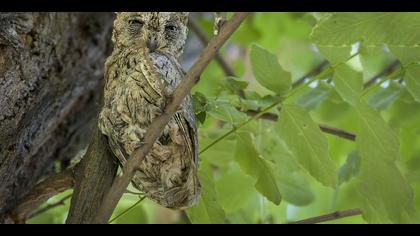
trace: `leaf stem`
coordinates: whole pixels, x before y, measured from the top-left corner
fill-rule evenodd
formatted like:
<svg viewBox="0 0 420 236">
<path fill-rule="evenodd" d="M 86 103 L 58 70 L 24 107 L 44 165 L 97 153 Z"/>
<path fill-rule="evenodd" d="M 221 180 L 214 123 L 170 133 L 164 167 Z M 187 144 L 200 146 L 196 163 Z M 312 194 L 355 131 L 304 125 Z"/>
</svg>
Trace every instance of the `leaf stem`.
<svg viewBox="0 0 420 236">
<path fill-rule="evenodd" d="M 145 196 L 141 198 L 135 203 L 131 206 L 115 217 L 108 222 L 109 223 L 111 223 L 121 217 L 126 214 L 133 209 L 145 199 L 146 198 Z"/>
<path fill-rule="evenodd" d="M 234 127 L 229 131 L 211 143 L 199 152 L 199 154 L 201 154 L 231 134 L 235 132 L 249 123 L 254 120 L 256 120 L 265 113 L 267 112 L 282 102 L 283 101 L 279 100 L 269 106 L 265 108 L 259 112 L 254 116 L 242 123 L 237 126 Z"/>
</svg>

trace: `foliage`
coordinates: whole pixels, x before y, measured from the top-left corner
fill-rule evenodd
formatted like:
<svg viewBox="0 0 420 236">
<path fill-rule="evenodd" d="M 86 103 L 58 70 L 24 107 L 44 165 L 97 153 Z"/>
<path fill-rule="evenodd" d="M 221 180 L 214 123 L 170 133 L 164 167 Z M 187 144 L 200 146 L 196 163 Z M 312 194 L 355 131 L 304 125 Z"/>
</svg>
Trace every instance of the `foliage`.
<svg viewBox="0 0 420 236">
<path fill-rule="evenodd" d="M 196 112 L 199 121 L 200 161 L 199 174 L 202 185 L 202 196 L 196 206 L 185 210 L 192 223 L 283 223 L 352 208 L 362 208 L 363 215 L 332 221 L 336 223 L 420 223 L 417 210 L 420 206 L 420 81 L 419 49 L 420 35 L 417 29 L 420 24 L 420 13 L 255 13 L 248 18 L 221 52 L 235 71 L 236 76 L 223 76 L 223 70 L 213 61 L 193 91 Z M 155 215 L 159 208 L 146 199 L 126 220 L 120 219 L 118 223 L 137 223 L 156 222 L 151 215 Z M 327 125 L 356 135 L 356 140 L 351 140 L 323 132 L 319 125 Z M 297 86 L 293 84 L 325 60 L 330 63 Z M 208 35 L 212 34 L 212 19 L 203 17 L 198 19 Z M 258 118 L 245 115 L 249 110 L 270 112 L 269 118 L 262 116 Z M 126 197 L 121 202 L 117 211 L 137 201 Z M 238 91 L 244 91 L 245 97 L 238 96 Z M 183 222 L 178 217 L 169 222 Z M 390 67 L 395 61 L 399 65 Z"/>
</svg>

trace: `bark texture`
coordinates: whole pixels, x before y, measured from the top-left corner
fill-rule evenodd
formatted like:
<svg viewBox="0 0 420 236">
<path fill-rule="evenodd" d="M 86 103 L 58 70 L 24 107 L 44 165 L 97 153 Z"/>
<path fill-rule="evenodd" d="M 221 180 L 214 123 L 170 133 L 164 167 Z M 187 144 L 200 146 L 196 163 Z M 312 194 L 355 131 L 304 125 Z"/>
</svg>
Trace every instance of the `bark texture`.
<svg viewBox="0 0 420 236">
<path fill-rule="evenodd" d="M 113 13 L 0 13 L 0 180 L 0 222 L 33 188 L 39 181 L 54 171 L 54 164 L 58 161 L 65 163 L 79 151 L 88 145 L 100 98 L 102 94 L 103 65 L 107 56 L 111 50 L 111 30 L 113 19 Z"/>
<path fill-rule="evenodd" d="M 100 205 L 105 195 L 109 190 L 115 177 L 117 172 L 118 164 L 112 153 L 108 147 L 108 142 L 105 136 L 95 126 L 90 144 L 86 154 L 81 161 L 75 168 L 75 184 L 68 216 L 66 223 L 69 224 L 85 224 L 92 223 L 101 205 Z"/>
</svg>

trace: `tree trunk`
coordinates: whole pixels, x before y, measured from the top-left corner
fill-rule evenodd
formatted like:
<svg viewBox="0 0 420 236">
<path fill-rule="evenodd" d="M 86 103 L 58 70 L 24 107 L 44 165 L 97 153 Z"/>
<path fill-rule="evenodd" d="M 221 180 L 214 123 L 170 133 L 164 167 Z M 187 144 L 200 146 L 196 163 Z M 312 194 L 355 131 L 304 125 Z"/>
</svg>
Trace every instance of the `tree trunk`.
<svg viewBox="0 0 420 236">
<path fill-rule="evenodd" d="M 103 67 L 105 60 L 111 49 L 111 32 L 113 17 L 112 13 L 0 13 L 0 180 L 0 223 L 4 220 L 5 215 L 14 208 L 18 202 L 28 194 L 37 182 L 54 171 L 55 163 L 61 163 L 65 167 L 69 160 L 89 144 L 90 132 L 93 126 L 102 90 Z"/>
</svg>

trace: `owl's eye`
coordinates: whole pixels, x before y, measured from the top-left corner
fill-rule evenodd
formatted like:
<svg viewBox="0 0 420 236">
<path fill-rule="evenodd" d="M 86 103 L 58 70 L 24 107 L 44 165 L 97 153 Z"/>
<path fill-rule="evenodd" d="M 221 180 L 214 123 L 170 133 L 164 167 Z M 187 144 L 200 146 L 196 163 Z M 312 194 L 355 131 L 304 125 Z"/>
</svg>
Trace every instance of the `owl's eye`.
<svg viewBox="0 0 420 236">
<path fill-rule="evenodd" d="M 177 30 L 177 27 L 174 25 L 166 25 L 165 27 L 165 31 L 167 31 L 172 32 Z"/>
<path fill-rule="evenodd" d="M 137 19 L 130 19 L 128 22 L 130 26 L 134 28 L 134 27 L 139 28 L 143 26 L 144 24 L 145 23 L 141 20 Z"/>
</svg>

